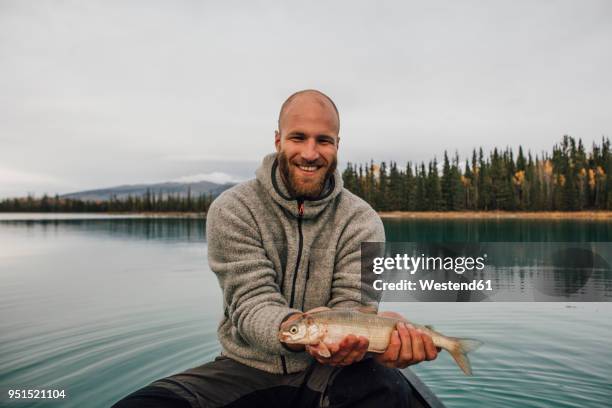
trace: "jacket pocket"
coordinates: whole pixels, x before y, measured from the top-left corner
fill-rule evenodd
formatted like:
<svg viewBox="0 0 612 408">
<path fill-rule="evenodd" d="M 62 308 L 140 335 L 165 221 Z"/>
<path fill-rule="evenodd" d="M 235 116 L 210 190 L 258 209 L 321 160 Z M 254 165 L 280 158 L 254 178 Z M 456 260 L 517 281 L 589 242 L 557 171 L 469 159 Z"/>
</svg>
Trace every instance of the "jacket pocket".
<svg viewBox="0 0 612 408">
<path fill-rule="evenodd" d="M 303 296 L 302 297 L 302 310 L 305 311 L 318 307 L 326 305 L 330 299 L 334 266 L 333 257 L 330 257 L 327 249 L 318 249 L 311 250 L 307 265 Z"/>
</svg>

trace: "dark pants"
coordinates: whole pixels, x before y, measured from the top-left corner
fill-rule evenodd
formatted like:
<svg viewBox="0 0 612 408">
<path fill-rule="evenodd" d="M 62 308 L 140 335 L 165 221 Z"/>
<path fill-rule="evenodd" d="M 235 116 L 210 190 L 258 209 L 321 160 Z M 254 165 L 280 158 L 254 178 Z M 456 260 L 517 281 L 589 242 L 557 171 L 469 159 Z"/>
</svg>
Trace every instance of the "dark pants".
<svg viewBox="0 0 612 408">
<path fill-rule="evenodd" d="M 371 359 L 367 359 L 347 367 L 336 368 L 315 363 L 303 372 L 286 375 L 271 374 L 242 364 L 226 357 L 219 357 L 214 361 L 157 381 L 129 395 L 115 404 L 113 408 L 228 407 L 398 407 L 404 408 L 412 406 L 412 388 L 403 375 L 396 369 L 385 368 Z"/>
</svg>

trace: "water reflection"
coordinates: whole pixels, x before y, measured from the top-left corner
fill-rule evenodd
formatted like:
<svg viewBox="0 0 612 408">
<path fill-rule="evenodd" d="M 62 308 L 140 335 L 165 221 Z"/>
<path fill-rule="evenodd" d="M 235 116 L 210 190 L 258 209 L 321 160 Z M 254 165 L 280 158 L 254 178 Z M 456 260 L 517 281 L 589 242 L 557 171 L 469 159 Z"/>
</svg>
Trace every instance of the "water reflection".
<svg viewBox="0 0 612 408">
<path fill-rule="evenodd" d="M 222 312 L 222 300 L 217 280 L 206 262 L 205 221 L 195 219 L 84 219 L 56 221 L 0 221 L 0 406 L 107 407 L 126 394 L 154 380 L 210 360 L 220 351 L 215 331 Z M 430 324 L 449 334 L 482 339 L 486 345 L 473 355 L 474 377 L 463 377 L 448 354 L 414 368 L 449 407 L 498 406 L 606 406 L 612 397 L 609 375 L 612 370 L 610 303 L 580 303 L 572 304 L 544 303 L 434 303 L 407 303 L 383 305 L 383 309 L 398 311 L 418 322 Z M 567 222 L 385 220 L 389 241 L 575 241 L 590 242 L 611 240 L 611 223 Z M 31 404 L 8 402 L 6 398 L 8 388 L 65 388 L 70 398 L 58 403 L 47 401 Z M 498 277 L 503 285 L 527 287 L 536 277 L 534 269 L 511 267 Z"/>
<path fill-rule="evenodd" d="M 183 242 L 206 242 L 205 224 L 205 219 L 173 218 L 128 218 L 126 219 L 83 219 L 63 220 L 59 219 L 37 220 L 0 220 L 0 228 L 19 228 L 28 231 L 37 230 L 43 235 L 63 233 L 81 233 L 89 236 L 93 234 L 128 239 Z"/>
<path fill-rule="evenodd" d="M 511 242 L 602 242 L 612 241 L 612 221 L 566 220 L 496 220 L 492 219 L 478 220 L 398 219 L 383 219 L 388 241 L 412 242 L 492 242 L 496 241 Z"/>
<path fill-rule="evenodd" d="M 612 243 L 604 242 L 531 242 L 527 243 L 507 242 L 454 243 L 450 242 L 388 242 L 362 244 L 362 282 L 370 286 L 377 282 L 377 291 L 388 301 L 468 302 L 485 301 L 612 301 L 611 283 L 612 279 Z M 379 261 L 377 269 L 373 267 L 375 259 Z M 387 290 L 383 284 L 392 284 Z M 384 250 L 384 259 L 380 257 Z"/>
</svg>

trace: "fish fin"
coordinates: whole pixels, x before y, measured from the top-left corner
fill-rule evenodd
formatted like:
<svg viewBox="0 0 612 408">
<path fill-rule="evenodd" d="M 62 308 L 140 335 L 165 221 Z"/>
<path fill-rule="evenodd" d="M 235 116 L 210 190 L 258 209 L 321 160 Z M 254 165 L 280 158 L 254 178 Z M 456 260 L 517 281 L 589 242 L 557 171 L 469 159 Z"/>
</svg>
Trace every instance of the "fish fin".
<svg viewBox="0 0 612 408">
<path fill-rule="evenodd" d="M 330 310 L 330 308 L 324 306 L 320 306 L 310 310 L 304 313 L 308 314 L 320 312 Z"/>
<path fill-rule="evenodd" d="M 357 307 L 356 310 L 362 313 L 369 314 L 377 314 L 378 312 L 377 308 L 373 306 L 359 306 L 361 307 Z"/>
<path fill-rule="evenodd" d="M 472 375 L 472 371 L 470 361 L 467 355 L 470 352 L 475 350 L 481 346 L 483 342 L 474 339 L 462 338 L 456 338 L 452 337 L 450 338 L 453 342 L 453 346 L 448 350 L 451 355 L 463 372 L 467 375 Z"/>
<path fill-rule="evenodd" d="M 311 345 L 310 348 L 314 350 L 321 356 L 325 358 L 327 358 L 331 357 L 331 353 L 327 346 L 326 346 L 324 342 L 319 342 L 319 343 L 315 345 Z"/>
</svg>

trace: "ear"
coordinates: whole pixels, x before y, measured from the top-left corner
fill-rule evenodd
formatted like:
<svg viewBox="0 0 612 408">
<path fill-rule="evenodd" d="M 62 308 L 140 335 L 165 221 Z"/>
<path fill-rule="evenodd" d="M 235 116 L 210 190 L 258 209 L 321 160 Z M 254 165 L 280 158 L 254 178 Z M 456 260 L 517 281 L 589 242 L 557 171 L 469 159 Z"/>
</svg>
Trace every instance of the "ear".
<svg viewBox="0 0 612 408">
<path fill-rule="evenodd" d="M 280 150 L 281 139 L 281 135 L 279 131 L 277 129 L 275 132 L 275 147 L 277 152 L 281 151 Z"/>
</svg>

